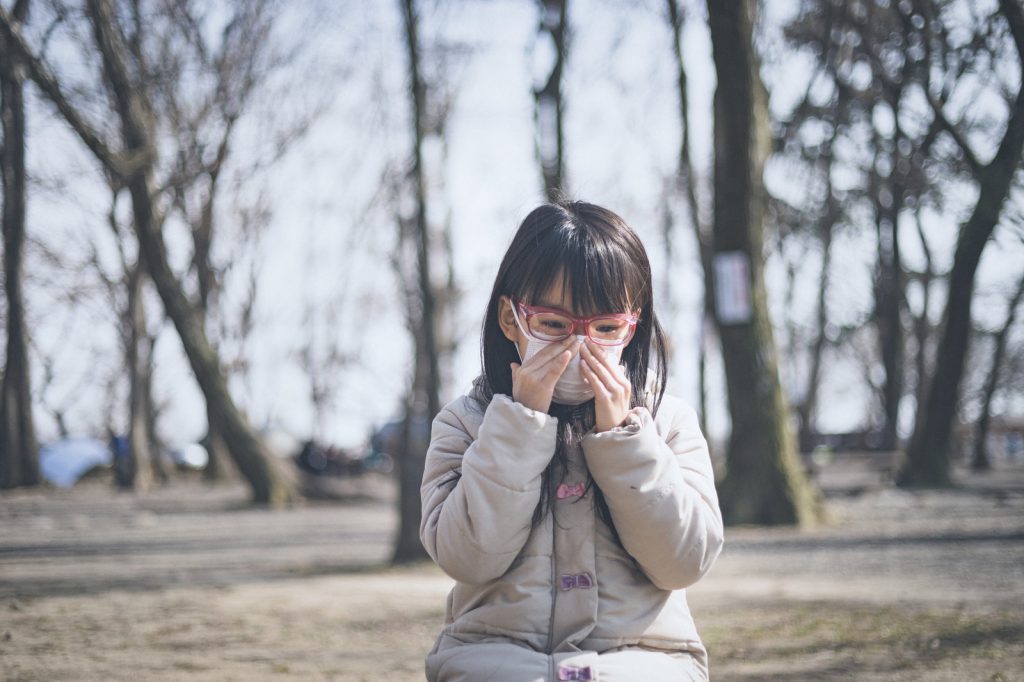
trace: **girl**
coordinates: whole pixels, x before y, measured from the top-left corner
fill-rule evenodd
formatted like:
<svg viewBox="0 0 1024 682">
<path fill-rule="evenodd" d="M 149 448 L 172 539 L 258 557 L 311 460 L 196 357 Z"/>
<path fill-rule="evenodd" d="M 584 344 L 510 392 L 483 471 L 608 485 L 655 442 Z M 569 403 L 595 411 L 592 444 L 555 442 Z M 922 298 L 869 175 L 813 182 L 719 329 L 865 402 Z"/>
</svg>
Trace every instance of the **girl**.
<svg viewBox="0 0 1024 682">
<path fill-rule="evenodd" d="M 650 263 L 633 229 L 612 211 L 584 202 L 565 202 L 536 208 L 521 224 L 500 266 L 485 317 L 482 334 L 482 371 L 471 392 L 446 406 L 434 420 L 423 480 L 421 539 L 430 555 L 456 583 L 448 598 L 445 627 L 426 661 L 427 679 L 478 681 L 628 680 L 642 682 L 708 679 L 707 655 L 694 626 L 683 590 L 705 574 L 723 547 L 723 528 L 707 446 L 693 410 L 665 394 L 665 341 L 653 309 Z"/>
</svg>

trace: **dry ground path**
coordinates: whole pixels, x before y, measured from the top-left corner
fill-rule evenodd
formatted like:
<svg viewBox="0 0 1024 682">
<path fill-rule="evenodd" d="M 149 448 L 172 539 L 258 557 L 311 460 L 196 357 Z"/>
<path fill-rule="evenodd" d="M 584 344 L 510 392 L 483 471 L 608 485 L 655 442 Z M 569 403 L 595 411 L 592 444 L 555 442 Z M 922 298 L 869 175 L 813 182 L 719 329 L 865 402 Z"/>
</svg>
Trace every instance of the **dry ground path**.
<svg viewBox="0 0 1024 682">
<path fill-rule="evenodd" d="M 307 503 L 281 512 L 250 508 L 240 485 L 211 489 L 190 480 L 144 494 L 116 494 L 96 480 L 67 491 L 13 491 L 0 494 L 0 680 L 422 680 L 422 658 L 440 626 L 449 579 L 431 565 L 384 569 L 395 527 L 394 488 L 390 481 L 371 478 L 351 484 L 340 501 Z M 812 530 L 735 528 L 727 532 L 727 548 L 709 576 L 689 592 L 693 611 L 711 653 L 714 680 L 1024 680 L 1024 467 L 1007 468 L 981 477 L 958 472 L 959 487 L 953 491 L 904 492 L 882 485 L 873 473 L 834 466 L 822 473 L 834 522 Z"/>
</svg>

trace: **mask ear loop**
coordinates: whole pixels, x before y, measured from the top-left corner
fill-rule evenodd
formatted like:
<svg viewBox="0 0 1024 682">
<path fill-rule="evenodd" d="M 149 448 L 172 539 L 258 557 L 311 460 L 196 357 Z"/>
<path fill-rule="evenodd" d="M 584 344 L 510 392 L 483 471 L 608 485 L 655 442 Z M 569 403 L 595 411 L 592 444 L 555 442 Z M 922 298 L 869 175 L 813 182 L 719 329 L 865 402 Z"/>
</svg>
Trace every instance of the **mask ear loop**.
<svg viewBox="0 0 1024 682">
<path fill-rule="evenodd" d="M 528 344 L 530 335 L 525 331 L 518 317 L 517 310 L 518 305 L 514 302 L 510 300 L 513 314 L 516 324 L 519 329 L 528 339 Z M 513 342 L 514 347 L 516 348 L 517 354 L 520 358 L 520 363 L 524 362 L 522 355 L 518 347 L 518 343 Z"/>
</svg>

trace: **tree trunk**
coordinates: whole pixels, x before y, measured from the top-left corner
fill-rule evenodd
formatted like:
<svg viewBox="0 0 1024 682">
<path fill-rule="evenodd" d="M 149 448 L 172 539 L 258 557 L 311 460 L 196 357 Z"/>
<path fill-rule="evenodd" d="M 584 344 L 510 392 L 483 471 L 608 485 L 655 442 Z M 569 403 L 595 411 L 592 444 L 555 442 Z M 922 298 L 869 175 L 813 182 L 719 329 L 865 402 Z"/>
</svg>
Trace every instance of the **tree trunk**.
<svg viewBox="0 0 1024 682">
<path fill-rule="evenodd" d="M 901 149 L 913 149 L 914 141 L 906 136 L 901 127 L 901 107 L 906 110 L 904 93 L 905 85 L 913 82 L 913 59 L 907 58 L 900 78 L 894 82 L 882 79 L 881 96 L 894 114 L 894 130 L 891 137 L 884 136 L 876 127 L 873 132 L 875 159 L 871 173 L 871 183 L 878 242 L 875 291 L 875 322 L 885 378 L 881 391 L 883 416 L 881 448 L 891 451 L 898 449 L 898 426 L 900 405 L 904 390 L 905 362 L 905 332 L 901 316 L 905 297 L 905 282 L 899 235 L 899 217 L 907 198 L 906 177 L 911 161 Z M 891 168 L 888 174 L 878 172 L 880 159 L 885 159 Z M 911 39 L 909 21 L 903 24 L 908 32 L 904 39 L 908 44 Z"/>
<path fill-rule="evenodd" d="M 921 244 L 925 262 L 924 271 L 918 276 L 922 292 L 921 315 L 914 318 L 914 333 L 916 346 L 915 363 L 916 384 L 914 388 L 915 405 L 920 405 L 924 403 L 927 395 L 928 355 L 928 342 L 931 332 L 931 326 L 929 317 L 932 283 L 936 276 L 931 250 L 927 242 L 920 216 L 920 207 L 915 215 L 916 230 Z"/>
<path fill-rule="evenodd" d="M 418 41 L 418 16 L 414 0 L 401 0 L 409 71 L 409 85 L 412 103 L 413 143 L 413 161 L 410 180 L 413 185 L 416 207 L 412 233 L 416 242 L 418 295 L 418 313 L 410 315 L 414 340 L 415 358 L 411 397 L 407 405 L 403 435 L 404 447 L 398 458 L 397 465 L 400 488 L 399 503 L 400 521 L 392 562 L 400 564 L 428 557 L 419 538 L 421 507 L 420 487 L 424 470 L 425 448 L 411 434 L 418 416 L 430 423 L 440 410 L 440 370 L 436 329 L 436 311 L 430 263 L 431 249 L 429 226 L 427 220 L 427 197 L 422 150 L 426 128 L 425 111 L 426 86 L 420 68 L 420 49 Z"/>
<path fill-rule="evenodd" d="M 37 444 L 33 418 L 27 331 L 22 283 L 23 252 L 26 228 L 26 143 L 25 110 L 22 77 L 19 73 L 19 61 L 6 43 L 6 39 L 0 38 L 0 52 L 4 57 L 0 65 L 0 113 L 3 135 L 0 151 L 0 173 L 2 177 L 3 199 L 2 223 L 4 246 L 5 293 L 7 298 L 7 344 L 0 399 L 0 488 L 38 485 L 40 481 Z M 27 15 L 28 1 L 18 0 L 12 10 L 12 18 L 16 25 L 23 23 Z"/>
<path fill-rule="evenodd" d="M 829 273 L 831 264 L 834 229 L 834 212 L 830 210 L 822 228 L 822 264 L 817 301 L 815 338 L 811 350 L 810 365 L 803 397 L 797 411 L 799 427 L 798 443 L 809 443 L 813 432 L 817 410 L 818 388 L 820 380 L 822 363 L 826 341 L 826 327 L 828 322 L 827 307 L 827 294 L 829 286 Z M 834 202 L 830 193 L 829 203 Z M 827 182 L 829 191 L 832 183 Z"/>
<path fill-rule="evenodd" d="M 210 314 L 210 301 L 215 279 L 212 265 L 210 259 L 212 236 L 212 213 L 213 194 L 216 184 L 216 177 L 211 177 L 210 194 L 206 200 L 197 225 L 193 226 L 192 232 L 193 242 L 193 268 L 196 274 L 199 295 L 198 306 L 198 313 L 204 324 L 204 330 Z M 227 480 L 229 476 L 226 464 L 229 455 L 226 451 L 224 439 L 220 431 L 216 411 L 207 400 L 206 410 L 207 418 L 207 433 L 202 441 L 209 457 L 203 471 L 203 477 L 207 482 L 212 483 Z"/>
<path fill-rule="evenodd" d="M 1016 0 L 1000 0 L 1000 12 L 1008 22 L 1016 47 L 1022 82 L 1011 111 L 1005 134 L 992 161 L 978 170 L 979 197 L 970 217 L 960 232 L 948 283 L 948 295 L 943 317 L 942 331 L 932 377 L 928 385 L 926 401 L 918 406 L 917 418 L 904 465 L 896 481 L 902 486 L 930 486 L 941 487 L 950 485 L 950 442 L 964 365 L 970 339 L 971 309 L 976 271 L 984 248 L 996 226 L 1014 175 L 1020 166 L 1024 135 L 1024 12 Z"/>
<path fill-rule="evenodd" d="M 891 208 L 875 207 L 880 213 L 878 224 L 879 253 L 875 299 L 875 313 L 885 377 L 882 389 L 882 400 L 884 413 L 881 448 L 888 450 L 897 449 L 899 408 L 903 392 L 904 358 L 904 333 L 901 315 L 904 286 L 898 232 L 898 214 L 902 199 L 894 188 Z"/>
<path fill-rule="evenodd" d="M 691 156 L 691 129 L 689 117 L 688 92 L 688 77 L 682 50 L 682 36 L 684 17 L 679 11 L 678 0 L 666 0 L 667 12 L 673 40 L 673 50 L 681 130 L 679 155 L 677 162 L 676 181 L 677 187 L 685 196 L 697 245 L 704 278 L 704 312 L 701 322 L 702 327 L 697 352 L 697 362 L 699 381 L 699 420 L 702 431 L 707 434 L 707 383 L 706 372 L 707 350 L 707 333 L 714 315 L 713 306 L 712 248 L 709 228 L 701 218 L 697 195 L 697 180 Z"/>
<path fill-rule="evenodd" d="M 732 427 L 727 458 L 727 474 L 720 491 L 724 516 L 729 523 L 779 524 L 802 524 L 816 521 L 820 514 L 820 501 L 799 462 L 778 375 L 776 354 L 763 283 L 763 227 L 766 199 L 762 177 L 764 163 L 770 148 L 767 95 L 761 82 L 753 41 L 756 12 L 756 0 L 708 0 L 707 7 L 718 83 L 715 95 L 715 206 L 713 239 L 716 274 L 716 314 L 726 373 Z M 729 294 L 733 305 L 726 305 Z"/>
<path fill-rule="evenodd" d="M 209 483 L 223 482 L 232 479 L 230 467 L 230 453 L 227 448 L 225 441 L 219 429 L 216 412 L 207 400 L 206 409 L 208 428 L 202 442 L 208 457 L 207 463 L 203 470 L 203 479 Z"/>
<path fill-rule="evenodd" d="M 545 193 L 549 201 L 558 201 L 566 186 L 564 152 L 564 103 L 562 87 L 562 76 L 567 56 L 568 20 L 568 0 L 539 0 L 541 14 L 538 30 L 540 36 L 549 35 L 555 51 L 555 60 L 543 86 L 534 90 L 535 109 L 534 114 L 536 141 L 536 150 L 541 167 Z"/>
<path fill-rule="evenodd" d="M 153 438 L 149 430 L 149 397 L 147 393 L 149 386 L 147 378 L 152 362 L 145 344 L 147 337 L 143 295 L 144 273 L 141 261 L 137 261 L 128 274 L 128 305 L 127 314 L 130 327 L 128 337 L 127 367 L 129 374 L 129 426 L 128 431 L 129 453 L 127 469 L 119 479 L 121 486 L 143 490 L 150 488 L 154 477 L 152 464 L 155 453 L 151 447 Z"/>
<path fill-rule="evenodd" d="M 1010 331 L 1015 323 L 1017 309 L 1024 297 L 1024 276 L 1018 283 L 1017 289 L 1009 304 L 1008 316 L 1005 323 L 996 336 L 992 359 L 991 366 L 984 390 L 983 401 L 980 417 L 975 427 L 975 438 L 972 468 L 976 471 L 982 471 L 992 468 L 988 455 L 987 442 L 991 412 L 991 404 L 998 385 L 1003 360 Z"/>
<path fill-rule="evenodd" d="M 157 432 L 157 412 L 153 396 L 153 363 L 155 340 L 148 332 L 140 339 L 140 352 L 147 360 L 140 373 L 140 386 L 143 397 L 142 405 L 151 458 L 150 462 L 155 479 L 161 484 L 167 484 L 170 479 L 167 469 L 167 465 L 162 456 L 162 444 Z"/>
<path fill-rule="evenodd" d="M 422 517 L 421 500 L 418 490 L 421 483 L 425 457 L 414 449 L 413 426 L 414 414 L 411 400 L 407 400 L 402 421 L 402 429 L 399 441 L 399 451 L 395 461 L 399 485 L 398 509 L 399 513 L 399 527 L 395 540 L 395 545 L 392 560 L 393 564 L 409 563 L 425 558 L 419 536 L 419 521 Z M 420 470 L 419 480 L 416 475 L 416 469 Z"/>
<path fill-rule="evenodd" d="M 213 240 L 214 212 L 218 182 L 221 168 L 228 153 L 230 136 L 236 119 L 232 118 L 227 125 L 219 144 L 215 161 L 207 171 L 209 182 L 199 215 L 192 224 L 193 254 L 192 261 L 198 284 L 199 304 L 199 313 L 205 325 L 210 318 L 212 303 L 217 285 L 217 277 L 211 258 Z M 204 441 L 208 456 L 207 464 L 204 468 L 204 479 L 210 483 L 231 479 L 231 474 L 228 464 L 229 454 L 214 410 L 207 404 L 208 429 Z"/>
</svg>

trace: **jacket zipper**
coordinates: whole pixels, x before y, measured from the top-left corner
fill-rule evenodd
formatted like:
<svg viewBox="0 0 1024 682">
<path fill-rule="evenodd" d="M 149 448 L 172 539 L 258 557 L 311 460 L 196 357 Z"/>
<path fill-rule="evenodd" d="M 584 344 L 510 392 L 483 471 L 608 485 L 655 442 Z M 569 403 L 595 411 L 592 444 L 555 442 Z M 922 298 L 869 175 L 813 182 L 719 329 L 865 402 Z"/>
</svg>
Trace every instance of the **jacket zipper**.
<svg viewBox="0 0 1024 682">
<path fill-rule="evenodd" d="M 551 592 L 549 623 L 548 627 L 546 651 L 549 656 L 549 660 L 554 660 L 550 658 L 552 652 L 553 644 L 555 613 L 555 606 L 557 595 L 557 577 L 556 554 L 556 546 L 555 535 L 556 525 L 554 517 L 554 508 L 551 509 L 550 517 L 552 537 L 551 554 L 551 574 L 550 578 Z"/>
</svg>

